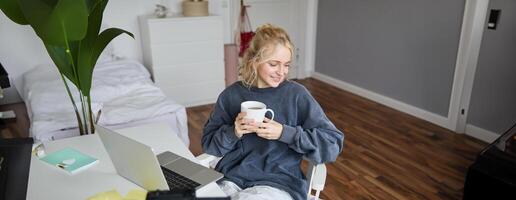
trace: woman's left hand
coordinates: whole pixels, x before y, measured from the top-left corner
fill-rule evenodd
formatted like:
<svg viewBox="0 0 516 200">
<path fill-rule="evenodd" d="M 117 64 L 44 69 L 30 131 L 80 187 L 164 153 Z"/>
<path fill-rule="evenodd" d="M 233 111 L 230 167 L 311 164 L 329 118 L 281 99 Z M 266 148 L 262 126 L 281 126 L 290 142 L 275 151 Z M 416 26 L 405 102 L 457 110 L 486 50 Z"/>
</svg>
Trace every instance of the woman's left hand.
<svg viewBox="0 0 516 200">
<path fill-rule="evenodd" d="M 258 129 L 256 132 L 256 134 L 260 137 L 270 140 L 275 140 L 279 139 L 282 133 L 283 125 L 275 121 L 268 118 L 265 118 L 263 123 L 258 124 Z"/>
</svg>

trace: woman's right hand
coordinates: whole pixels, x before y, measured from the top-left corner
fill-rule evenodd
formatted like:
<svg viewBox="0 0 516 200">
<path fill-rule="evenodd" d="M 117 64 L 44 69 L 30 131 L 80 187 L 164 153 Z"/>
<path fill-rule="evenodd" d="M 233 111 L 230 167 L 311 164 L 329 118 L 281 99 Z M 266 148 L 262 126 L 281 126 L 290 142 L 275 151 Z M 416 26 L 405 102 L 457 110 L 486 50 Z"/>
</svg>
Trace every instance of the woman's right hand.
<svg viewBox="0 0 516 200">
<path fill-rule="evenodd" d="M 242 112 L 237 115 L 237 116 L 234 123 L 235 127 L 235 135 L 239 138 L 241 138 L 244 134 L 256 132 L 256 131 L 258 128 L 255 122 L 251 119 L 246 119 L 244 118 L 246 114 L 245 112 Z"/>
</svg>

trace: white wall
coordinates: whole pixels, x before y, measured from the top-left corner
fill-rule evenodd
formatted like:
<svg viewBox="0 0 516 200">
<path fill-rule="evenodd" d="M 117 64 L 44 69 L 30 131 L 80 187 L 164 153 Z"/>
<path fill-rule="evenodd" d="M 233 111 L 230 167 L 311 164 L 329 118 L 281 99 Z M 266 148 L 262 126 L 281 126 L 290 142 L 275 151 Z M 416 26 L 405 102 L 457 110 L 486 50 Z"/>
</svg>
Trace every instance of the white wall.
<svg viewBox="0 0 516 200">
<path fill-rule="evenodd" d="M 16 102 L 21 100 L 14 88 L 13 80 L 31 67 L 39 63 L 50 63 L 51 61 L 42 43 L 33 31 L 31 27 L 27 26 L 21 26 L 11 21 L 0 11 L 0 61 L 8 73 L 11 81 L 11 87 L 4 90 L 4 98 L 0 100 L 1 103 Z"/>
<path fill-rule="evenodd" d="M 5 97 L 0 100 L 0 104 L 12 103 L 22 101 L 16 91 L 13 83 L 17 79 L 25 72 L 38 64 L 52 62 L 47 53 L 42 43 L 30 27 L 18 25 L 11 21 L 0 11 L 0 61 L 7 71 L 11 80 L 11 87 L 4 91 Z M 113 41 L 115 48 L 115 53 L 119 56 L 130 58 L 142 61 L 141 43 L 137 17 L 138 15 L 151 14 L 155 8 L 155 4 L 159 3 L 168 7 L 170 12 L 177 15 L 181 13 L 181 4 L 182 0 L 111 0 L 108 5 L 104 13 L 104 23 L 112 26 L 121 28 L 131 32 L 135 35 L 135 39 L 125 35 L 118 37 Z M 232 27 L 234 23 L 230 21 L 230 7 L 234 5 L 230 0 L 209 0 L 209 6 L 210 14 L 223 16 L 224 22 L 224 37 L 225 43 L 232 43 Z"/>
</svg>

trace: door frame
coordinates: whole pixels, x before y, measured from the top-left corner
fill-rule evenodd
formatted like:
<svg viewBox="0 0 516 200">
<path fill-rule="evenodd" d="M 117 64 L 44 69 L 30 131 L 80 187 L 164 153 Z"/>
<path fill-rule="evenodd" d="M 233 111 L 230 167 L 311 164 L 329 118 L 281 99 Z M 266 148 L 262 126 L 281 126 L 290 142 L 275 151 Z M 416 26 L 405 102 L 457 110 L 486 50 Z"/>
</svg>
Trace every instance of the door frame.
<svg viewBox="0 0 516 200">
<path fill-rule="evenodd" d="M 302 72 L 300 78 L 304 78 L 312 76 L 312 75 L 315 70 L 316 43 L 317 27 L 318 4 L 319 0 L 307 0 L 306 13 L 307 14 L 306 19 L 306 27 L 305 31 L 306 31 L 305 45 L 306 49 L 304 59 L 304 63 L 305 67 L 304 70 L 299 69 L 297 73 Z"/>
<path fill-rule="evenodd" d="M 453 84 L 448 116 L 449 129 L 453 130 L 458 133 L 465 133 L 468 113 L 472 90 L 479 56 L 483 33 L 485 28 L 484 24 L 487 16 L 489 0 L 466 0 L 464 15 L 460 39 Z"/>
</svg>

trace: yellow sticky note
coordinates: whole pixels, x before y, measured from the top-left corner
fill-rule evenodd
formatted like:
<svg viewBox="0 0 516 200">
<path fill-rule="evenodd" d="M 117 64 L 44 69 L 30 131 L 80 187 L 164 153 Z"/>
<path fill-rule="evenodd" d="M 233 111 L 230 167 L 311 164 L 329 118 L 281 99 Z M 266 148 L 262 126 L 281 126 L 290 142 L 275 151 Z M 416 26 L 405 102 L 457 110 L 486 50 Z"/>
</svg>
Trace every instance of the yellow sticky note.
<svg viewBox="0 0 516 200">
<path fill-rule="evenodd" d="M 127 195 L 124 198 L 124 200 L 144 200 L 146 199 L 147 191 L 142 190 L 138 189 L 134 189 L 130 191 L 129 191 Z"/>
<path fill-rule="evenodd" d="M 98 193 L 95 195 L 87 199 L 90 200 L 122 200 L 122 196 L 115 190 L 109 190 L 111 191 L 102 192 Z"/>
</svg>

